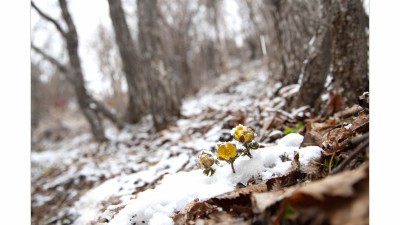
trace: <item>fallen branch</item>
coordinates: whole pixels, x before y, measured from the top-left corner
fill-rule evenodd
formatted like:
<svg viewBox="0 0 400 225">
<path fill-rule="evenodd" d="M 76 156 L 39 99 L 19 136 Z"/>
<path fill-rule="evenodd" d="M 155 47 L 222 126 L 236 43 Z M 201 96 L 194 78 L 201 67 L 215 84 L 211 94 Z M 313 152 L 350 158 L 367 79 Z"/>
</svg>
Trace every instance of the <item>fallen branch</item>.
<svg viewBox="0 0 400 225">
<path fill-rule="evenodd" d="M 369 145 L 369 139 L 358 146 L 346 159 L 337 167 L 333 170 L 331 174 L 335 174 L 341 172 L 344 168 L 350 162 L 363 150 Z"/>
<path fill-rule="evenodd" d="M 358 145 L 359 144 L 365 140 L 369 138 L 369 132 L 366 133 L 358 137 L 353 138 L 349 138 L 340 143 L 340 146 L 344 146 L 345 145 L 349 147 Z"/>
</svg>

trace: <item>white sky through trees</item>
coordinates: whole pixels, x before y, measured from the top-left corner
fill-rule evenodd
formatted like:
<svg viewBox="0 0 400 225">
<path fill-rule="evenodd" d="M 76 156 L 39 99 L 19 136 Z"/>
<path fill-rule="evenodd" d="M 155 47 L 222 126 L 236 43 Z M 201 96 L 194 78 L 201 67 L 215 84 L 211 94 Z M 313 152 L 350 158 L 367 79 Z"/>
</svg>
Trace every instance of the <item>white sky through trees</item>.
<svg viewBox="0 0 400 225">
<path fill-rule="evenodd" d="M 109 15 L 108 3 L 104 0 L 70 0 L 68 6 L 74 22 L 77 28 L 79 40 L 79 54 L 81 61 L 87 87 L 95 95 L 103 92 L 105 88 L 110 85 L 102 79 L 95 53 L 97 52 L 90 46 L 98 39 L 97 32 L 98 25 L 102 24 L 108 29 L 112 30 L 111 21 Z M 44 20 L 33 10 L 31 10 L 31 41 L 39 47 L 44 49 L 49 54 L 63 62 L 67 60 L 66 56 L 62 54 L 64 44 L 58 32 L 51 23 Z M 241 28 L 241 19 L 239 15 L 239 9 L 235 0 L 225 0 L 222 9 L 222 11 L 227 28 L 230 33 L 236 35 L 235 39 L 239 44 L 242 38 L 238 35 Z M 53 0 L 48 0 L 40 1 L 36 0 L 35 2 L 40 9 L 55 19 L 64 27 L 66 27 L 61 17 L 59 6 L 57 1 Z M 135 30 L 136 22 L 136 18 L 134 18 L 136 7 L 136 1 L 132 0 L 123 0 L 124 9 L 127 14 L 127 21 L 131 28 Z M 32 60 L 42 60 L 36 53 L 32 53 Z M 50 74 L 42 74 L 42 79 L 46 79 Z M 46 61 L 44 65 L 50 66 Z"/>
</svg>

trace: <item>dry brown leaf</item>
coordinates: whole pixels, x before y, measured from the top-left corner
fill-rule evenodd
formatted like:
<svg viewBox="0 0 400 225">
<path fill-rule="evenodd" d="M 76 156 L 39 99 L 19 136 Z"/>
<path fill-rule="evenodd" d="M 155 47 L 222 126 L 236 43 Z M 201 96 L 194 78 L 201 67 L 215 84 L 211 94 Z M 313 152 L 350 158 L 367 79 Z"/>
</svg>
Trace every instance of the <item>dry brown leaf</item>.
<svg viewBox="0 0 400 225">
<path fill-rule="evenodd" d="M 341 148 L 342 147 L 338 144 L 341 142 L 352 135 L 353 133 L 351 130 L 347 129 L 343 126 L 339 127 L 341 128 L 337 128 L 330 130 L 324 135 L 322 141 L 323 141 L 324 149 L 327 153 L 331 153 Z"/>
<path fill-rule="evenodd" d="M 325 129 L 334 127 L 340 124 L 340 120 L 334 117 L 332 117 L 330 118 L 324 122 L 320 123 L 311 123 L 310 128 L 313 130 L 317 132 Z"/>
<path fill-rule="evenodd" d="M 358 133 L 364 132 L 368 131 L 369 127 L 369 115 L 366 115 L 362 113 L 360 113 L 358 117 L 353 121 L 350 127 L 343 125 L 339 128 L 337 128 L 330 130 L 323 136 L 322 141 L 324 144 L 325 149 L 327 153 L 331 153 L 335 151 L 343 149 L 347 147 L 343 144 L 339 144 L 341 143 L 348 138 L 354 136 Z"/>
<path fill-rule="evenodd" d="M 280 203 L 279 211 L 283 211 L 288 204 L 294 208 L 295 214 L 292 218 L 283 218 L 282 216 L 268 217 L 262 217 L 258 216 L 258 218 L 265 218 L 260 223 L 282 223 L 282 220 L 292 220 L 289 224 L 317 224 L 312 222 L 317 220 L 326 222 L 333 225 L 346 224 L 352 225 L 361 224 L 368 224 L 369 216 L 369 167 L 367 162 L 358 168 L 352 171 L 346 171 L 336 175 L 329 176 L 321 180 L 304 185 L 300 184 L 284 190 L 262 193 L 256 193 L 251 195 L 254 214 L 267 214 L 271 210 L 277 211 L 276 204 Z M 315 218 L 316 215 L 322 216 L 319 218 Z"/>
<path fill-rule="evenodd" d="M 331 91 L 329 93 L 329 100 L 327 102 L 328 115 L 332 115 L 337 112 L 341 109 L 343 105 L 342 101 L 342 97 L 340 95 L 336 94 Z"/>
<path fill-rule="evenodd" d="M 327 176 L 329 171 L 328 172 L 328 168 L 324 165 L 323 161 L 324 157 L 322 155 L 321 158 L 318 160 L 312 160 L 307 164 L 305 168 L 306 176 L 307 180 L 313 181 Z"/>
<path fill-rule="evenodd" d="M 196 199 L 188 204 L 178 213 L 173 216 L 173 221 L 174 219 L 175 224 L 184 224 L 188 221 L 196 220 L 197 217 L 203 217 L 206 215 L 210 214 L 212 211 L 216 211 L 216 207 L 209 204 L 210 203 L 204 202 L 199 202 L 199 201 L 198 197 Z"/>
<path fill-rule="evenodd" d="M 300 146 L 302 149 L 302 147 L 311 146 L 317 146 L 322 147 L 322 140 L 323 138 L 321 134 L 312 130 L 308 132 L 307 132 L 304 137 L 303 141 Z"/>
<path fill-rule="evenodd" d="M 364 109 L 360 106 L 358 105 L 354 105 L 350 108 L 347 108 L 342 111 L 335 113 L 334 116 L 336 118 L 346 118 L 352 115 L 354 115 L 362 111 Z"/>
<path fill-rule="evenodd" d="M 209 220 L 208 218 L 200 219 L 196 220 L 196 223 L 188 223 L 190 224 L 194 224 L 213 225 L 236 225 L 234 224 L 243 225 L 248 225 L 252 224 L 252 220 L 251 219 L 247 219 L 245 220 L 244 218 L 238 217 L 233 216 L 227 212 L 223 211 L 218 211 L 209 215 Z"/>
<path fill-rule="evenodd" d="M 254 193 L 267 191 L 265 182 L 263 182 L 258 184 L 245 187 L 238 190 L 225 193 L 217 196 L 206 201 L 201 202 L 197 199 L 188 204 L 178 213 L 173 216 L 174 224 L 188 224 L 197 220 L 197 219 L 214 218 L 216 221 L 208 220 L 204 220 L 205 224 L 234 224 L 236 223 L 241 224 L 244 222 L 244 218 L 252 218 L 252 209 L 251 205 L 250 194 Z M 223 223 L 224 220 L 220 221 L 221 218 L 225 218 L 225 221 L 230 221 L 230 223 Z M 216 209 L 220 207 L 224 210 L 222 212 Z M 229 213 L 226 216 L 225 213 Z"/>
<path fill-rule="evenodd" d="M 368 131 L 369 127 L 369 115 L 367 115 L 361 112 L 357 118 L 352 122 L 352 127 L 351 125 L 350 130 L 354 133 L 359 132 L 357 133 L 361 133 L 367 131 Z"/>
</svg>

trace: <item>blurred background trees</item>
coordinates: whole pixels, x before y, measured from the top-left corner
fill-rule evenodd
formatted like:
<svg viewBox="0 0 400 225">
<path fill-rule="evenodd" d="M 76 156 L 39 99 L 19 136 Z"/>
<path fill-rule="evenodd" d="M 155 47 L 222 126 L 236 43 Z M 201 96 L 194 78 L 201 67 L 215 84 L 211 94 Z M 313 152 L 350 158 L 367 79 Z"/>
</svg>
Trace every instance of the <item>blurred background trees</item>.
<svg viewBox="0 0 400 225">
<path fill-rule="evenodd" d="M 139 122 L 144 115 L 151 115 L 155 130 L 163 129 L 180 114 L 180 105 L 185 97 L 195 94 L 198 89 L 212 79 L 252 60 L 259 60 L 268 72 L 268 82 L 280 83 L 276 86 L 298 85 L 299 91 L 287 104 L 286 108 L 296 108 L 307 105 L 321 113 L 322 103 L 328 99 L 320 97 L 330 92 L 342 96 L 344 106 L 355 104 L 358 96 L 369 89 L 368 58 L 368 15 L 362 5 L 369 5 L 360 0 L 339 1 L 335 0 L 201 0 L 194 1 L 178 0 L 108 0 L 108 14 L 102 15 L 109 18 L 110 23 L 92 24 L 96 31 L 91 38 L 89 47 L 80 45 L 81 39 L 75 26 L 83 21 L 74 21 L 74 13 L 68 6 L 72 1 L 58 0 L 57 7 L 51 13 L 41 10 L 41 1 L 38 6 L 32 1 L 32 13 L 39 15 L 41 24 L 46 24 L 58 33 L 59 41 L 50 41 L 38 45 L 35 40 L 38 35 L 33 24 L 32 33 L 32 73 L 31 78 L 32 94 L 32 131 L 39 125 L 42 118 L 51 115 L 51 110 L 75 103 L 86 118 L 96 141 L 107 141 L 102 122 L 106 118 L 120 128 L 127 124 Z M 98 68 L 96 76 L 109 85 L 100 93 L 95 93 L 88 86 L 82 66 L 88 61 L 88 54 L 81 55 L 80 47 L 92 54 Z M 52 47 L 57 43 L 61 50 L 57 53 Z M 91 17 L 90 8 L 85 16 Z M 49 27 L 48 36 L 54 34 Z"/>
</svg>

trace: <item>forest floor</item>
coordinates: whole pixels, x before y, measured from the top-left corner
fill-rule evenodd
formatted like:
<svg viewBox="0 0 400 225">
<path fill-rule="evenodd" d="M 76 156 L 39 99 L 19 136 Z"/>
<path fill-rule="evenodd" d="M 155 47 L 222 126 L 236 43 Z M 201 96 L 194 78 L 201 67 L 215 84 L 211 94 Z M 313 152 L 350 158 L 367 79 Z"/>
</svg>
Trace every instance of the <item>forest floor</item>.
<svg viewBox="0 0 400 225">
<path fill-rule="evenodd" d="M 368 137 L 369 121 L 368 108 L 364 105 L 344 109 L 338 107 L 338 96 L 331 96 L 324 104 L 333 110 L 331 116 L 321 116 L 304 107 L 297 109 L 287 109 L 286 105 L 298 90 L 298 84 L 281 88 L 268 80 L 268 75 L 260 61 L 255 61 L 242 68 L 238 67 L 205 85 L 196 95 L 185 100 L 181 109 L 182 116 L 160 132 L 153 132 L 151 119 L 148 115 L 139 123 L 120 130 L 105 122 L 107 136 L 111 142 L 101 144 L 95 143 L 82 117 L 76 112 L 57 113 L 33 133 L 31 159 L 31 224 L 244 224 L 357 224 L 367 224 L 369 219 L 369 168 Z M 215 155 L 217 142 L 232 141 L 231 130 L 240 124 L 250 127 L 258 134 L 255 139 L 259 144 L 259 149 L 251 150 L 253 157 L 239 157 L 234 164 L 236 173 L 225 162 L 212 166 L 216 170 L 214 176 L 207 176 L 195 165 L 198 156 L 203 150 Z"/>
</svg>

